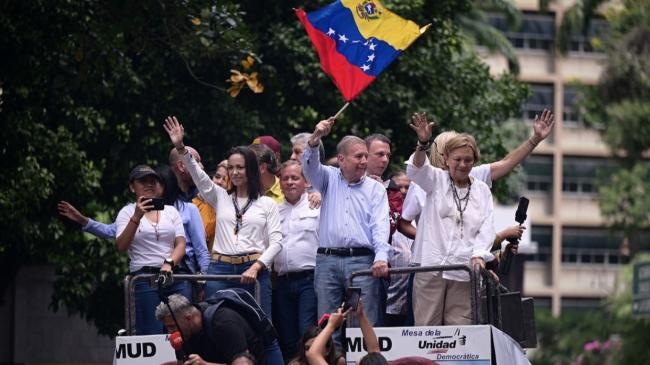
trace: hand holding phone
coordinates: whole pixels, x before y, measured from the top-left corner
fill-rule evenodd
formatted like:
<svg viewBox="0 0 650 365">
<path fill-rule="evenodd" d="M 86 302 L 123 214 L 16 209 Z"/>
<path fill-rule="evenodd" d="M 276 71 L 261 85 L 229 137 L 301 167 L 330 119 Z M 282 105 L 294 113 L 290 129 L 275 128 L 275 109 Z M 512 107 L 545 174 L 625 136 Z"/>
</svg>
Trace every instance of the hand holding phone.
<svg viewBox="0 0 650 365">
<path fill-rule="evenodd" d="M 159 210 L 164 210 L 164 206 L 165 204 L 164 199 L 160 198 L 151 198 L 151 202 L 149 206 L 153 206 L 152 207 L 150 210 L 156 210 L 161 211 Z"/>
</svg>

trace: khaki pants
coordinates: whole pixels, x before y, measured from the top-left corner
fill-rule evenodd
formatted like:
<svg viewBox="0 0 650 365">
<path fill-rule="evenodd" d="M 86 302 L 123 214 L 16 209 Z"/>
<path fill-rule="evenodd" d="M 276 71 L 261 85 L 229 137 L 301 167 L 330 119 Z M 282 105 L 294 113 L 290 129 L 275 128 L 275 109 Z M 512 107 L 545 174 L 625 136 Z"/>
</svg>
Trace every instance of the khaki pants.
<svg viewBox="0 0 650 365">
<path fill-rule="evenodd" d="M 449 280 L 442 278 L 442 273 L 432 272 L 424 272 L 415 274 L 413 289 L 413 301 L 415 325 L 420 326 L 453 325 L 472 325 L 471 314 L 470 282 Z"/>
</svg>

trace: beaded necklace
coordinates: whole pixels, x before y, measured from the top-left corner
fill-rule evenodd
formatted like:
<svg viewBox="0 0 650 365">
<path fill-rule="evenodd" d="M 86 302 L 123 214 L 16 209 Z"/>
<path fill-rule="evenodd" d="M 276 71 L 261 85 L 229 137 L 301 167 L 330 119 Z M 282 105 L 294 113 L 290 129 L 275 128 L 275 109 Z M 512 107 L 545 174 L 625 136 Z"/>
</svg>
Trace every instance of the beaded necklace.
<svg viewBox="0 0 650 365">
<path fill-rule="evenodd" d="M 156 222 L 155 224 L 151 222 L 148 218 L 146 219 L 153 228 L 155 233 L 156 239 L 158 242 L 160 237 L 159 226 L 160 222 L 159 221 L 159 213 L 160 212 L 156 211 Z"/>
<path fill-rule="evenodd" d="M 456 224 L 460 227 L 460 235 L 461 241 L 464 237 L 464 225 L 463 214 L 467 207 L 469 200 L 471 189 L 472 184 L 471 179 L 469 179 L 468 188 L 467 192 L 464 197 L 460 197 L 452 178 L 450 173 L 449 178 L 450 184 L 453 194 L 453 198 L 457 211 L 459 215 L 456 220 Z"/>
</svg>

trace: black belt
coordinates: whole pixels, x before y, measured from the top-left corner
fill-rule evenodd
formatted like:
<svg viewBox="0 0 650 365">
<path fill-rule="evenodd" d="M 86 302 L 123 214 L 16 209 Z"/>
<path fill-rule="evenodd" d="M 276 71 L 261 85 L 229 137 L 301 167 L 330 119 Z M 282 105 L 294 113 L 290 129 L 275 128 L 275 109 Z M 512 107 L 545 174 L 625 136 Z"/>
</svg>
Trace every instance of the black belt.
<svg viewBox="0 0 650 365">
<path fill-rule="evenodd" d="M 160 267 L 158 267 L 144 266 L 137 270 L 129 273 L 132 275 L 143 274 L 156 274 L 160 273 Z"/>
<path fill-rule="evenodd" d="M 317 253 L 329 255 L 342 256 L 365 256 L 374 255 L 374 251 L 368 248 L 361 247 L 339 248 L 330 248 L 318 247 Z"/>
<path fill-rule="evenodd" d="M 159 274 L 162 268 L 158 267 L 145 266 L 135 271 L 129 273 L 130 275 L 147 274 Z M 173 273 L 180 273 L 184 270 L 179 267 L 180 266 L 176 266 L 172 269 Z"/>
<path fill-rule="evenodd" d="M 296 280 L 305 278 L 314 275 L 314 270 L 303 270 L 305 271 L 292 272 L 288 272 L 281 275 L 278 275 L 278 279 L 285 280 Z"/>
</svg>

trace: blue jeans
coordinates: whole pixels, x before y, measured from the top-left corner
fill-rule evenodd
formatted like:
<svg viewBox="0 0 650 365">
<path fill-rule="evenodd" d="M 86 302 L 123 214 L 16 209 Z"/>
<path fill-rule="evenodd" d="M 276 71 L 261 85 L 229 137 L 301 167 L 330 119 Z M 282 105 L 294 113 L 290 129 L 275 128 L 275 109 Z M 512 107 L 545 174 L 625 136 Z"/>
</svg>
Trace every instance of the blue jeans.
<svg viewBox="0 0 650 365">
<path fill-rule="evenodd" d="M 140 280 L 135 283 L 134 290 L 136 317 L 136 335 L 143 335 L 162 334 L 166 332 L 162 323 L 155 318 L 155 309 L 161 301 L 159 296 L 158 289 L 151 287 L 149 280 Z M 189 283 L 182 281 L 177 281 L 171 287 L 163 289 L 163 294 L 168 296 L 172 294 L 180 294 L 185 295 Z"/>
<path fill-rule="evenodd" d="M 277 339 L 267 346 L 265 350 L 266 354 L 266 365 L 283 365 L 285 364 L 281 350 Z"/>
<path fill-rule="evenodd" d="M 260 306 L 270 320 L 272 319 L 272 307 L 271 305 L 272 293 L 270 277 L 268 270 L 263 270 L 258 273 L 257 279 L 260 285 L 261 295 L 260 302 Z M 213 275 L 239 275 L 246 271 L 249 267 L 253 265 L 255 261 L 250 262 L 238 265 L 231 264 L 213 260 L 209 263 L 208 274 Z M 218 281 L 207 281 L 205 287 L 205 298 L 208 299 L 218 290 L 232 288 L 236 287 L 246 289 L 254 296 L 255 294 L 255 284 L 242 284 L 238 281 L 226 280 Z"/>
<path fill-rule="evenodd" d="M 352 272 L 371 269 L 374 261 L 374 255 L 345 257 L 321 254 L 317 254 L 314 286 L 316 290 L 318 302 L 318 316 L 322 316 L 322 314 L 335 312 L 341 305 L 344 299 L 345 291 L 348 285 L 348 279 Z M 353 286 L 361 288 L 361 297 L 365 314 L 373 326 L 379 326 L 381 317 L 380 304 L 380 280 L 371 276 L 359 276 L 354 279 Z M 358 320 L 353 316 L 348 318 L 348 327 L 358 327 Z M 335 332 L 334 340 L 340 344 L 339 332 Z"/>
<path fill-rule="evenodd" d="M 287 359 L 293 358 L 297 352 L 297 345 L 306 328 L 310 326 L 316 325 L 317 302 L 314 287 L 314 275 L 312 274 L 305 277 L 297 279 L 291 279 L 279 277 L 276 283 L 276 288 L 273 292 L 274 324 L 277 329 L 283 356 Z"/>
</svg>

